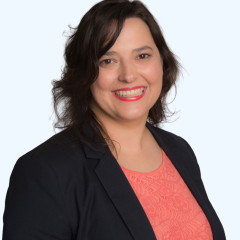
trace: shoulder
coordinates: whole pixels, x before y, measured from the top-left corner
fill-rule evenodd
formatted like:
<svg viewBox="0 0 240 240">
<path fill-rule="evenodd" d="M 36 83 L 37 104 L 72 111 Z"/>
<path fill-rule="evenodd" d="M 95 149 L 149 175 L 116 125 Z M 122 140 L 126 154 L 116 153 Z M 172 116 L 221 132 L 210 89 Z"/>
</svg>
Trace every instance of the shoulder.
<svg viewBox="0 0 240 240">
<path fill-rule="evenodd" d="M 72 177 L 73 168 L 65 167 L 71 165 L 67 164 L 67 160 L 71 161 L 71 157 L 66 157 L 70 155 L 67 151 L 63 151 L 53 140 L 53 138 L 51 138 L 46 141 L 22 156 L 17 160 L 11 174 L 5 202 L 5 209 L 3 218 L 4 224 L 4 236 L 9 239 L 13 239 L 17 236 L 21 239 L 37 239 L 41 232 L 41 239 L 48 239 L 48 236 L 52 236 L 55 239 L 66 239 L 65 236 L 71 236 L 69 217 L 65 203 L 65 198 L 67 186 L 65 182 L 70 183 L 72 186 L 75 181 L 74 176 Z M 60 159 L 59 163 L 56 164 L 58 159 Z M 9 230 L 14 229 L 14 231 Z"/>
<path fill-rule="evenodd" d="M 66 174 L 72 174 L 74 171 L 76 159 L 81 162 L 81 160 L 86 159 L 81 145 L 73 142 L 67 132 L 64 130 L 61 132 L 56 134 L 45 141 L 33 149 L 21 156 L 16 162 L 14 167 L 13 172 L 18 172 L 22 174 L 27 171 L 32 172 L 36 175 L 46 173 L 47 171 L 51 171 L 59 176 Z"/>
<path fill-rule="evenodd" d="M 172 147 L 182 149 L 186 149 L 191 152 L 191 153 L 195 155 L 189 143 L 182 137 L 171 132 L 165 130 L 161 128 L 157 127 L 151 125 L 150 127 L 156 134 L 160 136 L 163 141 L 167 144 L 168 144 Z"/>
<path fill-rule="evenodd" d="M 163 135 L 168 138 L 173 140 L 178 148 L 184 148 L 190 151 L 195 157 L 195 155 L 190 145 L 187 141 L 187 140 L 180 136 L 168 131 L 158 128 L 160 131 L 161 135 Z"/>
</svg>

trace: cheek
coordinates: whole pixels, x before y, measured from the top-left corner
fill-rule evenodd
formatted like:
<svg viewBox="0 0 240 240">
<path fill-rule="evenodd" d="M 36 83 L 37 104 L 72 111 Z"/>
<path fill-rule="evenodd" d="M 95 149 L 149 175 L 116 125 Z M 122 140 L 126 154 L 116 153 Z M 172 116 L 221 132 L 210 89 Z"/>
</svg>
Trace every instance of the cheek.
<svg viewBox="0 0 240 240">
<path fill-rule="evenodd" d="M 101 91 L 103 95 L 105 91 L 106 93 L 111 91 L 111 87 L 114 82 L 114 76 L 111 75 L 113 74 L 104 74 L 104 70 L 102 73 L 101 70 L 97 79 L 93 84 L 94 91 L 98 92 Z"/>
<path fill-rule="evenodd" d="M 143 75 L 144 77 L 148 82 L 150 86 L 159 88 L 160 87 L 161 89 L 162 83 L 162 78 L 163 74 L 162 65 L 157 61 L 153 63 L 152 63 L 149 67 L 144 69 Z"/>
<path fill-rule="evenodd" d="M 112 85 L 114 82 L 114 77 L 110 74 L 105 74 L 102 72 L 100 72 L 98 77 L 91 87 L 91 90 L 93 97 L 98 104 L 103 106 L 104 105 L 110 102 L 111 94 L 112 94 L 111 92 L 113 89 Z"/>
<path fill-rule="evenodd" d="M 161 63 L 160 63 L 156 61 L 153 65 L 152 63 L 151 66 L 149 68 L 145 69 L 143 76 L 148 83 L 149 85 L 149 98 L 151 106 L 153 106 L 159 97 L 162 89 L 162 82 L 163 72 Z"/>
</svg>

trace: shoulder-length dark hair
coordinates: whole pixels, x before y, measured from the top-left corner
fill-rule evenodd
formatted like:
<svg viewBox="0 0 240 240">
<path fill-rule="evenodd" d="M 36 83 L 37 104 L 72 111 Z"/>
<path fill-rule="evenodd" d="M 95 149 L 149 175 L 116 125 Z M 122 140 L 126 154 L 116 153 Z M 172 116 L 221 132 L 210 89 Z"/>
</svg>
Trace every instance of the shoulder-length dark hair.
<svg viewBox="0 0 240 240">
<path fill-rule="evenodd" d="M 69 26 L 74 32 L 67 38 L 64 55 L 65 63 L 60 80 L 52 80 L 53 105 L 57 120 L 54 124 L 54 128 L 65 129 L 76 139 L 85 142 L 91 147 L 91 143 L 96 142 L 107 144 L 94 136 L 89 134 L 89 127 L 93 132 L 97 133 L 94 124 L 108 137 L 105 140 L 112 142 L 103 124 L 90 108 L 89 104 L 92 97 L 90 87 L 97 78 L 99 73 L 99 59 L 113 46 L 121 31 L 124 21 L 128 18 L 134 17 L 142 19 L 148 26 L 163 61 L 163 83 L 161 93 L 158 99 L 149 112 L 147 120 L 150 124 L 154 126 L 167 120 L 169 111 L 166 101 L 167 95 L 172 86 L 176 87 L 176 81 L 180 72 L 180 65 L 176 58 L 167 45 L 160 28 L 153 16 L 142 2 L 137 0 L 132 1 L 126 0 L 103 0 L 96 4 L 85 14 L 76 28 Z"/>
</svg>

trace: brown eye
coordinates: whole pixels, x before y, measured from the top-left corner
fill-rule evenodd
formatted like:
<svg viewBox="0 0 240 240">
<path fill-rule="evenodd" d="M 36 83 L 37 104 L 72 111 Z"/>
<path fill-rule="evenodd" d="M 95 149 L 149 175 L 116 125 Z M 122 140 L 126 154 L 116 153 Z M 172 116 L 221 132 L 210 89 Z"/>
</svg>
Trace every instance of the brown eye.
<svg viewBox="0 0 240 240">
<path fill-rule="evenodd" d="M 112 60 L 108 59 L 103 61 L 107 64 L 111 62 L 111 61 Z"/>
<path fill-rule="evenodd" d="M 109 65 L 110 64 L 112 60 L 110 59 L 106 59 L 102 61 L 101 60 L 100 64 L 107 65 Z"/>
<path fill-rule="evenodd" d="M 141 58 L 139 59 L 145 59 L 150 57 L 150 55 L 148 54 L 142 54 L 138 56 Z M 146 58 L 146 56 L 147 56 L 147 57 Z"/>
</svg>

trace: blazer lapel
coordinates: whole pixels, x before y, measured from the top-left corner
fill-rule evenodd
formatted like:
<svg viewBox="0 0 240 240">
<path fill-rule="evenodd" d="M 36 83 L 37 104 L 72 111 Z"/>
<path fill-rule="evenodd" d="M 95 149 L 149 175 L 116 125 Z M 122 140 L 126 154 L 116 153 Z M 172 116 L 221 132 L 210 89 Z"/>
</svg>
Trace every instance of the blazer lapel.
<svg viewBox="0 0 240 240">
<path fill-rule="evenodd" d="M 98 177 L 110 198 L 121 216 L 126 224 L 134 239 L 139 240 L 156 240 L 155 235 L 148 219 L 139 201 L 132 188 L 116 160 L 113 156 L 109 150 L 103 156 L 100 161 L 96 168 L 94 169 Z"/>
<path fill-rule="evenodd" d="M 90 149 L 83 141 L 82 143 L 85 153 L 88 158 L 98 158 L 99 162 L 94 170 L 96 174 L 107 193 L 109 197 L 115 206 L 122 218 L 130 232 L 134 240 L 157 240 L 153 230 L 151 225 L 143 208 L 126 177 L 115 158 L 112 154 L 108 147 L 93 143 L 92 145 L 93 149 Z M 97 131 L 101 134 L 99 130 Z"/>
</svg>

